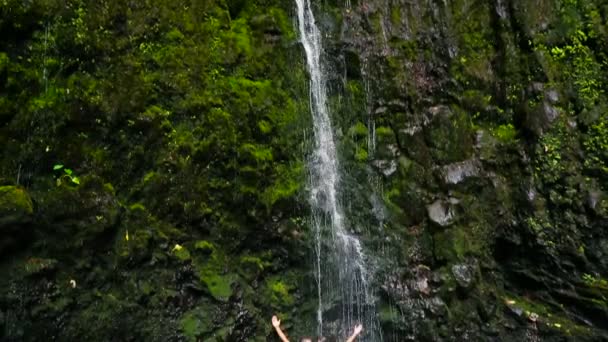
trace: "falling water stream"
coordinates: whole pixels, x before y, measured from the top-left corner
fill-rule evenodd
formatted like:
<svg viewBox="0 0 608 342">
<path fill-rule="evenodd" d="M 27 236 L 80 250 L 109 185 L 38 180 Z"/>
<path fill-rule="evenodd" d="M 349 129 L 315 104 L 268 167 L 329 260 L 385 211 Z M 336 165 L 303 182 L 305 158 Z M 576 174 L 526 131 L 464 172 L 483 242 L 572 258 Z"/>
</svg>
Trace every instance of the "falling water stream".
<svg viewBox="0 0 608 342">
<path fill-rule="evenodd" d="M 369 274 L 361 244 L 357 237 L 349 233 L 346 227 L 348 223 L 339 199 L 340 175 L 336 147 L 327 102 L 326 70 L 322 59 L 323 51 L 321 35 L 314 18 L 310 0 L 297 0 L 298 25 L 310 75 L 310 108 L 313 119 L 314 149 L 309 160 L 309 179 L 310 199 L 315 245 L 315 272 L 318 294 L 317 325 L 318 335 L 331 334 L 344 336 L 350 333 L 355 324 L 362 323 L 366 332 L 362 339 L 370 341 L 381 340 L 377 328 L 373 297 L 369 287 Z"/>
</svg>

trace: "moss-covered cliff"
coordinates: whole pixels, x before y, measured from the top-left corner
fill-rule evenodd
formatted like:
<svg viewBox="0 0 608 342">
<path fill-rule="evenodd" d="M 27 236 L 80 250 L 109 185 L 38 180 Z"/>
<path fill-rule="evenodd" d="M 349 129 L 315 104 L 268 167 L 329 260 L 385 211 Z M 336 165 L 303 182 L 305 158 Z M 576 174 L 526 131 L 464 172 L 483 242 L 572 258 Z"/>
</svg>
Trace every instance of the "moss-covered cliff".
<svg viewBox="0 0 608 342">
<path fill-rule="evenodd" d="M 3 1 L 0 20 L 1 132 L 0 193 L 2 273 L 0 297 L 0 334 L 8 340 L 37 340 L 41 338 L 111 340 L 229 339 L 264 339 L 269 330 L 266 320 L 270 312 L 285 311 L 293 304 L 292 292 L 306 271 L 300 259 L 309 247 L 300 236 L 306 228 L 301 222 L 305 207 L 298 198 L 304 179 L 302 156 L 303 129 L 307 124 L 306 80 L 290 15 L 291 6 L 278 1 L 131 2 L 115 1 Z"/>
<path fill-rule="evenodd" d="M 0 219 L 0 340 L 178 340 L 261 341 L 274 339 L 268 317 L 277 312 L 292 335 L 314 332 L 315 292 L 311 266 L 305 159 L 310 147 L 308 77 L 294 25 L 294 2 L 274 0 L 138 1 L 42 0 L 34 1 L 0 0 Z M 314 2 L 330 66 L 330 104 L 340 148 L 346 211 L 376 270 L 374 285 L 384 340 L 499 340 L 596 341 L 608 338 L 608 104 L 607 88 L 608 6 L 599 0 L 459 0 L 453 1 L 353 0 Z"/>
</svg>

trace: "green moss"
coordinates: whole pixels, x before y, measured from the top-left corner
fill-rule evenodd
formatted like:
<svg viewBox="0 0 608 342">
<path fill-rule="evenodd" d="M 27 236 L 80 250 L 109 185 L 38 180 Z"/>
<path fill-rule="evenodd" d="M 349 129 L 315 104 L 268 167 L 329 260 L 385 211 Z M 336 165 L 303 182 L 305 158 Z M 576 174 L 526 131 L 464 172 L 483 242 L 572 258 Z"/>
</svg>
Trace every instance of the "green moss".
<svg viewBox="0 0 608 342">
<path fill-rule="evenodd" d="M 362 162 L 367 161 L 368 157 L 368 153 L 367 150 L 361 148 L 356 151 L 355 158 L 357 161 Z"/>
<path fill-rule="evenodd" d="M 586 167 L 601 175 L 606 179 L 608 179 L 608 124 L 605 122 L 608 115 L 604 115 L 598 121 L 591 126 L 588 132 L 584 137 L 583 144 L 586 154 L 584 163 Z"/>
<path fill-rule="evenodd" d="M 205 306 L 203 307 L 198 307 L 186 313 L 181 319 L 180 326 L 185 337 L 190 341 L 199 341 L 202 336 L 211 332 L 212 332 L 214 327 L 211 309 L 210 307 Z"/>
<path fill-rule="evenodd" d="M 480 256 L 485 252 L 484 247 L 488 243 L 484 239 L 482 228 L 478 226 L 464 227 L 457 226 L 444 231 L 437 232 L 433 236 L 436 256 L 443 260 L 455 262 L 462 260 L 469 256 L 474 255 Z"/>
<path fill-rule="evenodd" d="M 206 287 L 211 295 L 216 299 L 222 301 L 227 301 L 232 294 L 232 284 L 238 280 L 238 275 L 231 273 L 227 273 L 231 264 L 230 260 L 223 252 L 219 250 L 212 244 L 205 240 L 197 242 L 195 246 L 196 250 L 206 251 L 205 255 L 195 255 L 192 260 L 193 265 L 197 272 L 199 279 Z"/>
<path fill-rule="evenodd" d="M 546 328 L 556 331 L 567 336 L 576 336 L 581 337 L 588 336 L 592 336 L 592 330 L 587 326 L 579 325 L 578 323 L 563 315 L 563 311 L 538 301 L 534 301 L 526 298 L 511 294 L 506 294 L 503 298 L 505 305 L 512 308 L 520 308 L 528 317 L 533 313 L 538 315 L 540 320 Z"/>
<path fill-rule="evenodd" d="M 196 250 L 200 250 L 200 251 L 212 253 L 214 252 L 216 248 L 214 244 L 206 240 L 199 240 L 201 241 L 197 241 L 194 246 Z"/>
<path fill-rule="evenodd" d="M 143 178 L 143 183 L 145 184 L 151 182 L 152 180 L 158 176 L 156 172 L 153 171 L 151 172 L 146 173 L 144 177 Z"/>
<path fill-rule="evenodd" d="M 384 126 L 380 126 L 376 128 L 376 134 L 378 138 L 385 137 L 390 137 L 394 135 L 393 130 L 389 127 Z"/>
<path fill-rule="evenodd" d="M 30 197 L 24 189 L 18 187 L 12 186 L 0 186 L 0 215 L 22 215 L 24 214 L 28 215 L 33 213 L 33 205 L 32 201 Z"/>
<path fill-rule="evenodd" d="M 171 41 L 181 42 L 185 37 L 182 32 L 178 29 L 177 28 L 173 28 L 172 30 L 165 34 L 165 38 Z"/>
<path fill-rule="evenodd" d="M 103 187 L 105 191 L 113 195 L 117 194 L 115 189 L 111 183 L 104 183 Z"/>
<path fill-rule="evenodd" d="M 263 261 L 261 258 L 252 256 L 242 256 L 240 259 L 241 266 L 244 267 L 248 267 L 252 266 L 256 268 L 257 270 L 262 271 L 267 267 L 271 265 L 271 263 Z"/>
<path fill-rule="evenodd" d="M 393 5 L 390 10 L 390 15 L 391 23 L 396 26 L 400 25 L 401 23 L 402 18 L 401 11 L 401 7 L 399 6 Z"/>
<path fill-rule="evenodd" d="M 262 120 L 258 122 L 258 127 L 262 133 L 267 134 L 271 132 L 272 130 L 272 126 L 269 122 L 265 120 Z"/>
<path fill-rule="evenodd" d="M 608 290 L 608 280 L 590 275 L 591 274 L 583 274 L 582 279 L 585 283 L 586 284 L 591 287 L 596 287 L 601 289 Z"/>
<path fill-rule="evenodd" d="M 274 160 L 273 159 L 272 150 L 268 148 L 247 143 L 242 145 L 240 149 L 240 152 L 248 155 L 252 157 L 256 162 L 260 163 Z"/>
<path fill-rule="evenodd" d="M 183 261 L 186 261 L 191 259 L 191 255 L 188 249 L 178 244 L 176 244 L 172 250 L 174 256 L 175 255 L 179 260 Z"/>
<path fill-rule="evenodd" d="M 439 164 L 457 162 L 465 160 L 473 153 L 473 127 L 469 115 L 460 107 L 454 106 L 451 113 L 443 114 L 436 118 L 430 130 L 425 132 L 427 141 L 431 148 L 431 154 Z"/>
<path fill-rule="evenodd" d="M 351 126 L 349 130 L 349 135 L 353 136 L 357 138 L 362 138 L 367 136 L 368 134 L 368 129 L 365 124 L 361 123 L 363 122 L 358 121 L 355 125 Z"/>
<path fill-rule="evenodd" d="M 78 290 L 94 297 L 91 302 L 78 298 L 79 308 L 74 308 L 60 335 L 70 340 L 98 334 L 97 339 L 162 340 L 179 339 L 172 324 L 185 307 L 166 308 L 177 296 L 173 277 L 176 265 L 192 264 L 201 282 L 195 286 L 208 289 L 207 296 L 225 302 L 232 293 L 231 286 L 242 279 L 235 273 L 243 268 L 270 273 L 268 261 L 258 254 L 242 257 L 239 238 L 250 244 L 272 234 L 264 223 L 280 210 L 286 220 L 302 211 L 293 204 L 304 179 L 303 154 L 294 152 L 302 142 L 301 118 L 308 105 L 305 68 L 300 58 L 294 59 L 296 37 L 289 6 L 277 1 L 244 1 L 241 10 L 235 2 L 210 1 L 183 6 L 163 1 L 135 6 L 78 2 L 66 7 L 54 0 L 37 6 L 9 0 L 10 16 L 1 18 L 3 30 L 17 33 L 0 51 L 0 75 L 3 81 L 0 98 L 1 144 L 5 148 L 0 169 L 2 186 L 17 178 L 34 193 L 41 226 L 33 230 L 20 230 L 26 238 L 34 230 L 36 239 L 31 244 L 50 254 L 68 244 L 72 250 L 62 255 L 59 271 L 71 274 L 88 273 L 87 280 L 78 280 L 79 287 L 102 288 L 106 296 Z M 64 161 L 83 173 L 83 185 L 75 189 L 50 189 L 51 194 L 62 192 L 62 196 L 48 195 L 49 170 L 42 167 L 58 160 Z M 181 322 L 190 339 L 209 340 L 211 330 L 196 324 L 212 316 L 201 310 L 205 315 L 192 314 Z M 30 215 L 35 211 L 30 198 L 19 205 L 0 195 L 0 221 L 5 220 L 4 205 Z M 89 176 L 112 182 L 103 196 L 88 183 Z M 66 312 L 44 313 L 30 319 L 37 322 L 51 322 Z M 149 321 L 155 321 L 164 334 L 143 336 Z M 59 336 L 54 329 L 48 334 L 22 336 L 10 335 L 8 339 L 38 339 L 42 336 Z M 145 303 L 147 319 L 141 320 L 131 303 Z M 234 323 L 222 321 L 227 328 L 216 333 L 229 339 Z M 117 219 L 97 208 L 116 205 Z M 28 331 L 30 317 L 20 317 L 19 331 Z M 65 288 L 61 286 L 50 297 L 63 296 Z M 152 285 L 138 280 L 141 275 L 154 280 Z M 95 322 L 99 323 L 92 332 L 84 331 Z M 71 269 L 72 261 L 79 263 L 78 270 Z M 259 313 L 249 309 L 249 315 L 257 317 Z M 49 123 L 31 126 L 32 121 Z M 172 248 L 178 240 L 182 249 Z M 249 233 L 259 228 L 259 236 Z M 158 274 L 171 274 L 163 280 Z M 251 190 L 240 192 L 241 186 Z"/>
<path fill-rule="evenodd" d="M 10 60 L 7 54 L 3 52 L 0 52 L 0 72 L 2 72 L 8 67 Z"/>
<path fill-rule="evenodd" d="M 214 273 L 217 271 L 206 269 L 199 273 L 199 277 L 205 284 L 210 293 L 215 299 L 223 301 L 227 301 L 232 294 L 232 290 L 231 286 L 235 279 L 231 276 L 225 276 Z"/>
<path fill-rule="evenodd" d="M 298 163 L 294 165 L 289 165 L 279 164 L 275 166 L 276 178 L 271 186 L 267 187 L 262 194 L 262 201 L 269 209 L 276 203 L 282 200 L 287 200 L 294 197 L 302 187 L 303 183 L 303 174 L 304 170 L 303 165 Z"/>
<path fill-rule="evenodd" d="M 144 205 L 140 203 L 137 203 L 130 205 L 129 208 L 131 211 L 146 211 L 146 209 Z"/>
<path fill-rule="evenodd" d="M 286 279 L 282 279 L 279 277 L 269 277 L 266 282 L 266 290 L 269 296 L 271 305 L 277 308 L 287 308 L 293 305 L 295 301 L 293 297 L 290 293 L 294 288 L 294 287 L 286 282 Z"/>
<path fill-rule="evenodd" d="M 491 130 L 492 135 L 502 143 L 508 145 L 514 144 L 517 140 L 517 135 L 518 133 L 513 124 L 509 123 L 510 124 L 504 124 L 497 127 Z"/>
</svg>

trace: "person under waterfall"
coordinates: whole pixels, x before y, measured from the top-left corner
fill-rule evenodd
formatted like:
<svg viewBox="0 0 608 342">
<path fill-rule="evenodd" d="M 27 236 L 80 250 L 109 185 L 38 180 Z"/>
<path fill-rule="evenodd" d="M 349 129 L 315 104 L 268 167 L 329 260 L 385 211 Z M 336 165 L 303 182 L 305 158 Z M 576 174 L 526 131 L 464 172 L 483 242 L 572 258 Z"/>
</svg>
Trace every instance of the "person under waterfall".
<svg viewBox="0 0 608 342">
<path fill-rule="evenodd" d="M 277 317 L 276 315 L 272 317 L 272 324 L 276 331 L 282 342 L 289 342 L 289 340 L 280 327 L 280 321 Z M 351 336 L 345 341 L 347 342 L 351 342 L 355 341 L 356 337 L 362 332 L 363 328 L 361 324 L 357 324 L 359 325 L 356 325 Z M 312 338 L 303 338 L 302 337 L 301 342 L 312 342 Z M 318 340 L 321 342 L 325 339 L 321 338 Z"/>
</svg>

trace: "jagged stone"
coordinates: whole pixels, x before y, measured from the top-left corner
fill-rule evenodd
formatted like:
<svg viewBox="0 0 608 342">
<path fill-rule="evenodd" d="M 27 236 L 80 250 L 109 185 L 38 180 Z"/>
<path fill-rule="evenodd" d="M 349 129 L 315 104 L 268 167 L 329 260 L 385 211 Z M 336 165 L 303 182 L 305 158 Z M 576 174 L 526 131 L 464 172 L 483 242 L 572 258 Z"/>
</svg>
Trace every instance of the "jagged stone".
<svg viewBox="0 0 608 342">
<path fill-rule="evenodd" d="M 452 274 L 457 282 L 461 287 L 466 289 L 470 288 L 474 281 L 475 273 L 475 267 L 471 265 L 467 264 L 456 264 L 451 267 Z"/>
<path fill-rule="evenodd" d="M 477 160 L 471 159 L 465 161 L 454 163 L 444 166 L 441 170 L 443 174 L 444 181 L 448 184 L 457 184 L 463 181 L 468 178 L 472 177 L 476 177 L 480 175 L 481 171 L 481 163 Z"/>
</svg>

